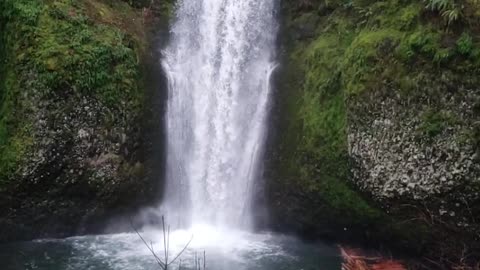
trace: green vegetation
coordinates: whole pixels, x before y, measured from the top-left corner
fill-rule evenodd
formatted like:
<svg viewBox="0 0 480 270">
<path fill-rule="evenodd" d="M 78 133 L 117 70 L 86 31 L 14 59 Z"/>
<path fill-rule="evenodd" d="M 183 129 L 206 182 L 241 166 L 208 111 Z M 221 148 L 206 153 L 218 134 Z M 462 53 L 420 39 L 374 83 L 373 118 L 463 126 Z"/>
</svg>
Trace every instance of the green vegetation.
<svg viewBox="0 0 480 270">
<path fill-rule="evenodd" d="M 5 0 L 0 2 L 0 55 L 1 59 L 0 80 L 0 182 L 5 182 L 10 179 L 34 141 L 32 130 L 33 119 L 32 110 L 40 100 L 45 100 L 51 97 L 66 97 L 72 95 L 88 96 L 96 99 L 114 111 L 125 107 L 135 111 L 141 108 L 143 93 L 141 88 L 139 63 L 145 46 L 145 35 L 143 29 L 141 11 L 136 11 L 122 1 L 70 0 Z"/>
<path fill-rule="evenodd" d="M 457 40 L 457 51 L 461 54 L 465 56 L 472 56 L 472 54 L 474 50 L 474 46 L 472 37 L 467 33 L 463 33 L 461 37 Z"/>
<path fill-rule="evenodd" d="M 456 122 L 454 118 L 450 113 L 445 111 L 441 111 L 427 110 L 422 116 L 423 122 L 420 128 L 420 132 L 425 135 L 429 137 L 433 137 L 441 133 L 447 126 L 452 125 Z"/>
<path fill-rule="evenodd" d="M 458 3 L 457 3 L 453 0 L 428 0 L 426 6 L 429 10 L 439 12 L 444 19 L 446 20 L 447 24 L 450 24 L 456 21 L 460 18 L 462 10 Z"/>
<path fill-rule="evenodd" d="M 347 222 L 354 220 L 361 222 L 365 217 L 370 218 L 377 217 L 378 213 L 372 208 L 356 193 L 348 185 L 344 180 L 348 178 L 346 131 L 346 109 L 344 99 L 341 65 L 342 57 L 345 53 L 342 47 L 349 43 L 352 37 L 348 35 L 340 35 L 334 34 L 346 25 L 337 25 L 337 29 L 332 29 L 331 33 L 324 33 L 305 50 L 305 80 L 303 86 L 303 97 L 299 111 L 299 117 L 302 124 L 301 152 L 308 158 L 300 177 L 310 192 L 319 193 L 321 197 L 327 201 L 331 208 L 332 213 L 344 213 L 335 220 L 343 220 Z"/>
<path fill-rule="evenodd" d="M 280 100 L 288 103 L 283 105 L 285 118 L 282 124 L 285 130 L 283 137 L 280 141 L 280 147 L 287 158 L 282 160 L 282 164 L 277 167 L 279 179 L 296 179 L 284 184 L 290 188 L 302 190 L 314 201 L 321 200 L 323 205 L 314 205 L 315 209 L 301 217 L 308 226 L 314 226 L 327 220 L 346 226 L 353 224 L 362 224 L 381 218 L 381 213 L 373 207 L 357 192 L 350 185 L 347 180 L 349 176 L 348 167 L 348 153 L 346 137 L 347 111 L 345 101 L 345 86 L 343 64 L 348 46 L 355 38 L 355 33 L 350 30 L 354 28 L 355 21 L 344 20 L 341 16 L 329 16 L 317 24 L 329 26 L 323 29 L 319 28 L 318 38 L 313 41 L 295 41 L 288 62 L 292 67 L 287 67 L 288 77 L 282 87 L 286 89 L 281 94 Z M 316 16 L 314 12 L 303 13 L 296 19 L 287 23 L 294 27 L 298 24 L 302 24 Z M 361 65 L 361 59 L 355 59 L 358 65 Z M 301 6 L 297 8 L 306 8 Z"/>
<path fill-rule="evenodd" d="M 306 0 L 284 2 L 287 21 L 288 66 L 284 68 L 287 78 L 282 78 L 280 96 L 282 112 L 279 143 L 281 151 L 274 163 L 279 187 L 295 188 L 310 203 L 317 203 L 309 213 L 305 213 L 307 226 L 320 226 L 324 220 L 330 218 L 343 224 L 381 224 L 390 228 L 385 234 L 395 234 L 410 241 L 414 239 L 410 234 L 420 233 L 427 237 L 428 228 L 417 222 L 404 222 L 397 226 L 394 218 L 390 223 L 379 205 L 363 196 L 361 192 L 350 183 L 349 167 L 356 165 L 349 163 L 347 144 L 348 121 L 362 121 L 361 111 L 349 112 L 356 103 L 367 104 L 371 99 L 393 94 L 420 106 L 415 109 L 421 112 L 419 133 L 429 138 L 435 137 L 449 127 L 459 123 L 455 115 L 440 106 L 446 91 L 460 91 L 464 89 L 476 89 L 480 81 L 480 42 L 477 38 L 479 21 L 479 3 L 473 0 L 428 0 L 424 1 L 404 0 L 353 0 L 343 1 Z M 306 29 L 305 24 L 315 32 L 299 37 L 295 31 Z M 427 101 L 420 99 L 426 96 L 430 97 Z"/>
</svg>

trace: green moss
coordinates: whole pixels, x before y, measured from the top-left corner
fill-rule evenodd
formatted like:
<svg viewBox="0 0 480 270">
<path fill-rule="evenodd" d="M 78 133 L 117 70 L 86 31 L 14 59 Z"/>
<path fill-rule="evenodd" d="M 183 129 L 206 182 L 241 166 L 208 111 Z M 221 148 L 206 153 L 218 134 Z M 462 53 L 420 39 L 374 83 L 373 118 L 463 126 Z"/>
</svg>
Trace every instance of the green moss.
<svg viewBox="0 0 480 270">
<path fill-rule="evenodd" d="M 419 128 L 419 132 L 429 137 L 434 137 L 444 131 L 446 127 L 453 125 L 458 122 L 455 118 L 450 112 L 446 111 L 437 111 L 430 109 L 426 110 L 422 116 L 423 121 Z"/>
<path fill-rule="evenodd" d="M 334 154 L 343 152 L 345 149 L 345 141 L 343 140 L 345 132 L 345 121 L 344 96 L 339 86 L 340 80 L 339 75 L 336 71 L 338 67 L 335 61 L 330 61 L 334 58 L 337 58 L 342 54 L 337 45 L 340 43 L 338 36 L 332 35 L 325 35 L 317 39 L 307 51 L 307 70 L 305 74 L 304 93 L 300 114 L 303 124 L 303 131 L 305 135 L 305 147 L 311 151 L 316 152 L 328 152 Z"/>
<path fill-rule="evenodd" d="M 344 80 L 346 91 L 350 94 L 357 94 L 368 89 L 373 88 L 375 83 L 378 82 L 379 75 L 385 71 L 381 64 L 383 63 L 385 53 L 395 47 L 401 37 L 401 33 L 392 29 L 385 29 L 378 31 L 361 31 L 354 40 L 345 53 L 343 67 L 344 65 Z"/>
<path fill-rule="evenodd" d="M 420 3 L 413 3 L 401 9 L 399 13 L 399 28 L 396 30 L 402 30 L 409 29 L 416 24 L 417 24 L 419 19 L 421 15 L 421 8 L 419 7 Z M 394 23 L 393 25 L 398 25 Z"/>
<path fill-rule="evenodd" d="M 294 186 L 312 196 L 312 202 L 322 201 L 322 205 L 311 205 L 317 209 L 301 218 L 313 227 L 317 223 L 322 223 L 327 220 L 346 226 L 353 223 L 367 223 L 371 220 L 381 218 L 381 213 L 369 204 L 358 192 L 354 190 L 346 180 L 349 176 L 348 167 L 348 153 L 346 137 L 347 118 L 346 111 L 343 64 L 345 53 L 357 34 L 351 30 L 355 23 L 340 19 L 345 14 L 341 10 L 341 15 L 329 17 L 328 22 L 324 21 L 320 24 L 328 24 L 328 28 L 319 29 L 320 33 L 317 39 L 307 44 L 303 42 L 297 42 L 296 46 L 290 56 L 286 82 L 281 88 L 287 89 L 281 92 L 284 111 L 283 115 L 288 115 L 282 124 L 286 134 L 281 141 L 282 154 L 286 157 L 278 167 L 278 173 L 282 178 L 286 176 L 291 179 L 289 183 L 283 183 L 295 190 Z M 317 15 L 305 14 L 291 23 L 296 24 Z"/>
<path fill-rule="evenodd" d="M 370 102 L 375 106 L 373 98 L 389 96 L 404 98 L 405 102 L 424 102 L 424 97 L 428 95 L 430 110 L 425 111 L 418 133 L 425 137 L 430 138 L 463 121 L 446 109 L 436 107 L 446 90 L 453 91 L 459 87 L 475 89 L 478 84 L 480 65 L 480 44 L 475 38 L 475 33 L 460 21 L 453 22 L 447 27 L 440 15 L 425 8 L 426 3 L 412 0 L 385 0 L 379 1 L 354 0 L 350 1 L 337 1 L 328 8 L 329 4 L 322 1 L 309 1 L 306 7 L 296 2 L 284 3 L 289 10 L 286 24 L 290 30 L 300 29 L 307 22 L 317 21 L 315 28 L 316 38 L 294 40 L 295 34 L 287 33 L 289 57 L 282 81 L 280 94 L 282 113 L 282 137 L 279 143 L 280 152 L 275 165 L 277 186 L 286 190 L 293 189 L 306 199 L 298 199 L 300 204 L 305 201 L 314 209 L 301 213 L 309 227 L 324 220 L 335 220 L 347 225 L 360 222 L 388 227 L 390 231 L 384 231 L 385 235 L 394 234 L 411 243 L 415 238 L 412 231 L 428 238 L 428 230 L 417 220 L 395 227 L 398 216 L 390 218 L 373 200 L 366 200 L 358 189 L 349 182 L 351 165 L 348 160 L 347 133 L 348 122 L 359 116 L 349 114 L 350 107 L 359 102 Z M 469 129 L 467 143 L 471 143 L 474 132 Z M 471 25 L 476 25 L 472 18 Z"/>
<path fill-rule="evenodd" d="M 422 3 L 414 2 L 404 5 L 400 3 L 402 1 L 378 1 L 373 3 L 369 7 L 370 11 L 370 15 L 365 22 L 365 26 L 371 29 L 386 29 L 388 28 L 396 30 L 407 30 L 412 28 L 418 21 L 421 15 L 422 8 L 421 7 Z"/>
<path fill-rule="evenodd" d="M 32 63 L 24 63 L 36 67 L 39 73 L 39 78 L 46 86 L 45 91 L 65 91 L 67 87 L 83 94 L 93 95 L 107 105 L 113 107 L 119 105 L 121 101 L 127 101 L 139 103 L 142 94 L 132 83 L 138 79 L 138 71 L 137 66 L 139 60 L 132 41 L 132 37 L 117 29 L 104 24 L 94 25 L 89 25 L 89 21 L 80 6 L 75 9 L 73 2 L 65 0 L 64 2 L 54 2 L 48 9 L 39 16 L 38 25 L 34 30 L 36 34 L 35 45 L 36 49 L 28 59 L 32 59 Z"/>
<path fill-rule="evenodd" d="M 433 58 L 439 46 L 440 35 L 439 34 L 423 28 L 410 34 L 405 40 L 399 47 L 397 51 L 402 59 L 407 61 L 412 59 L 417 54 L 423 54 Z"/>
<path fill-rule="evenodd" d="M 5 0 L 0 3 L 1 42 L 0 53 L 3 66 L 0 70 L 0 182 L 7 182 L 13 175 L 28 149 L 33 143 L 31 128 L 33 115 L 28 111 L 36 99 L 56 95 L 71 94 L 89 96 L 96 99 L 113 110 L 127 110 L 134 111 L 140 109 L 143 93 L 140 87 L 140 74 L 139 63 L 145 42 L 141 19 L 141 12 L 133 10 L 126 3 L 115 1 L 108 5 L 95 0 L 76 1 L 72 0 Z"/>
</svg>

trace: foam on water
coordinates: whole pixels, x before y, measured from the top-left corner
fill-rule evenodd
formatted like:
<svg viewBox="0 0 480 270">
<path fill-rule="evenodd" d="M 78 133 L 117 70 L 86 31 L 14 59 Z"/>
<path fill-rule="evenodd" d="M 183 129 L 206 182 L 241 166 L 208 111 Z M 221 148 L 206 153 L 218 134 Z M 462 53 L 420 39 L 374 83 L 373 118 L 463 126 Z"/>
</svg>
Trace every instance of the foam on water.
<svg viewBox="0 0 480 270">
<path fill-rule="evenodd" d="M 193 240 L 181 257 L 182 269 L 194 269 L 195 256 L 203 260 L 203 251 L 206 255 L 206 265 L 208 270 L 275 270 L 314 269 L 335 270 L 340 269 L 340 260 L 337 248 L 319 244 L 306 244 L 292 237 L 266 233 L 257 234 L 227 229 L 221 229 L 207 225 L 197 225 L 188 230 L 182 230 L 172 231 L 170 235 L 169 257 L 173 258 L 193 236 Z M 150 270 L 159 269 L 151 253 L 136 233 L 124 233 L 120 234 L 74 237 L 60 240 L 39 240 L 31 242 L 0 245 L 0 259 L 4 265 L 8 266 L 5 270 L 36 269 L 61 270 L 120 270 L 127 269 Z M 164 254 L 162 231 L 157 228 L 144 228 L 140 233 L 149 244 L 152 240 L 152 246 L 159 257 L 163 258 Z M 178 269 L 179 260 L 169 269 Z"/>
<path fill-rule="evenodd" d="M 303 243 L 294 238 L 266 233 L 251 233 L 252 215 L 252 198 L 259 178 L 266 131 L 266 123 L 271 89 L 270 78 L 275 67 L 275 43 L 277 28 L 274 12 L 279 0 L 178 0 L 177 13 L 171 32 L 171 40 L 163 53 L 162 65 L 168 78 L 168 102 L 166 115 L 167 151 L 166 188 L 161 205 L 152 209 L 146 209 L 139 215 L 147 226 L 141 229 L 141 236 L 149 243 L 160 257 L 164 255 L 163 230 L 151 224 L 157 223 L 161 215 L 165 216 L 172 227 L 168 249 L 170 259 L 177 255 L 193 236 L 193 240 L 181 258 L 183 269 L 193 269 L 195 256 L 202 258 L 205 251 L 207 270 L 258 270 L 341 269 L 337 249 L 320 244 L 312 245 Z M 148 270 L 159 269 L 152 255 L 139 236 L 134 232 L 120 234 L 74 237 L 61 240 L 40 240 L 35 242 L 0 244 L 0 262 L 9 269 L 90 270 Z"/>
</svg>

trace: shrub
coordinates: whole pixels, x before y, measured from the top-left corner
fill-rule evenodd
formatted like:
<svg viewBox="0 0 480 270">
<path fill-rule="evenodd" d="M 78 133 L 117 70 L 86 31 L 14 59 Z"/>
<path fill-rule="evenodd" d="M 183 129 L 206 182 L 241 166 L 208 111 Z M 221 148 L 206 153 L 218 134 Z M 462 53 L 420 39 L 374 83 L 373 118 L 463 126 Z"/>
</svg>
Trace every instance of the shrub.
<svg viewBox="0 0 480 270">
<path fill-rule="evenodd" d="M 461 37 L 458 39 L 456 44 L 457 46 L 457 51 L 461 54 L 468 56 L 472 53 L 474 48 L 473 41 L 472 37 L 467 33 L 463 33 Z"/>
</svg>

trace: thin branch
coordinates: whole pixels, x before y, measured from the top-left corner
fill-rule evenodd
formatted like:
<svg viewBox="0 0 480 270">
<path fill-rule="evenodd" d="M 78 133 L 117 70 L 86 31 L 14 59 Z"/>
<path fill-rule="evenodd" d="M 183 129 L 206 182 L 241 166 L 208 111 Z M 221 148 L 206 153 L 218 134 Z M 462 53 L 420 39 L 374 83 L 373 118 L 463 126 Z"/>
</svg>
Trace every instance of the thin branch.
<svg viewBox="0 0 480 270">
<path fill-rule="evenodd" d="M 150 247 L 148 244 L 139 232 L 135 227 L 133 224 L 132 220 L 130 218 L 130 223 L 132 227 L 136 233 L 148 249 L 152 254 L 156 260 L 158 265 L 163 269 L 166 269 L 166 265 L 156 254 L 153 248 L 153 246 L 152 242 Z"/>
<path fill-rule="evenodd" d="M 168 264 L 171 264 L 177 260 L 184 252 L 188 247 L 192 241 L 193 239 L 193 234 L 188 242 L 180 252 L 181 253 L 176 254 L 178 255 Z"/>
<path fill-rule="evenodd" d="M 154 251 L 153 244 L 153 243 L 151 240 L 150 243 L 151 253 L 153 253 L 157 262 L 159 262 L 164 265 L 165 265 L 161 260 L 156 254 Z"/>
<path fill-rule="evenodd" d="M 167 234 L 167 247 L 166 258 L 165 260 L 168 266 L 168 264 L 169 251 L 170 235 L 170 225 L 168 225 Z"/>
<path fill-rule="evenodd" d="M 166 241 L 165 227 L 165 223 L 164 216 L 162 216 L 162 224 L 164 245 L 165 263 L 165 270 L 167 270 L 168 264 L 168 253 Z"/>
<path fill-rule="evenodd" d="M 171 262 L 169 262 L 170 231 L 170 227 L 169 225 L 166 231 L 164 216 L 162 216 L 162 221 L 164 244 L 164 251 L 165 261 L 162 261 L 155 252 L 153 247 L 153 243 L 154 242 L 150 241 L 150 246 L 133 224 L 132 220 L 130 219 L 131 226 L 136 233 L 151 253 L 154 257 L 156 261 L 160 268 L 164 270 L 168 270 L 168 266 L 172 264 L 184 253 L 192 241 L 193 239 L 193 234 L 190 239 L 180 252 L 177 254 Z M 180 267 L 181 265 L 181 259 L 180 261 Z M 204 256 L 205 258 L 205 251 Z M 196 257 L 196 252 L 195 255 Z M 200 268 L 200 263 L 199 266 Z"/>
</svg>

